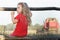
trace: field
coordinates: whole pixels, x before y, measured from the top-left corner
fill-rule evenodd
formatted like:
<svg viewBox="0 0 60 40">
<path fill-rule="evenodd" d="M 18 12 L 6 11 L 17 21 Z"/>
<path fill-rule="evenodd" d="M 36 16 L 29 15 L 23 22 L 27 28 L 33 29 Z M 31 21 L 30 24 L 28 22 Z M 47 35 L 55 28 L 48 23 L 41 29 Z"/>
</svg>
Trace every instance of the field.
<svg viewBox="0 0 60 40">
<path fill-rule="evenodd" d="M 47 31 L 49 32 L 41 30 L 43 29 L 43 26 L 41 25 L 35 24 L 37 25 L 32 26 L 34 25 L 29 26 L 28 29 L 28 34 L 26 35 L 31 36 L 33 36 L 34 39 L 34 37 L 38 38 L 42 37 L 43 38 L 44 37 L 45 39 L 44 34 L 47 38 L 47 36 L 51 37 L 52 35 L 55 36 L 55 35 L 59 36 L 60 34 L 60 29 L 59 27 L 58 32 L 54 31 Z M 4 34 L 7 35 L 11 34 L 14 30 L 15 29 L 15 25 L 9 24 L 7 25 L 1 25 L 0 28 L 0 34 L 2 34 L 0 38 L 2 37 L 2 39 L 0 40 L 3 40 L 5 38 L 4 35 Z"/>
</svg>

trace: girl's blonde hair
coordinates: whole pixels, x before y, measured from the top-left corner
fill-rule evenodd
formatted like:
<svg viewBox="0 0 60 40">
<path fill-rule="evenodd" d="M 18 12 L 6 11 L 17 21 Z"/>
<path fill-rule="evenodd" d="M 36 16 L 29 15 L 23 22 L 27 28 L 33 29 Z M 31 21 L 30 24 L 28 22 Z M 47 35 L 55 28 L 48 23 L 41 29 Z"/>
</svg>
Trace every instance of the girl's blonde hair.
<svg viewBox="0 0 60 40">
<path fill-rule="evenodd" d="M 27 17 L 28 23 L 29 26 L 31 23 L 31 15 L 32 15 L 30 10 L 27 4 L 28 3 L 21 2 L 19 3 L 18 4 L 18 5 L 22 5 L 22 14 L 23 14 Z"/>
</svg>

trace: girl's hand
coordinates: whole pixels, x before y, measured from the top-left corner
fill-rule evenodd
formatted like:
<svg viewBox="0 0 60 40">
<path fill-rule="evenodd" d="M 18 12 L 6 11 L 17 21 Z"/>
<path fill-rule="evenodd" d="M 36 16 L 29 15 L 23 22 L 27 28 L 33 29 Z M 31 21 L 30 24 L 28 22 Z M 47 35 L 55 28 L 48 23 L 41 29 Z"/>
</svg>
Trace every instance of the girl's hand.
<svg viewBox="0 0 60 40">
<path fill-rule="evenodd" d="M 13 10 L 11 13 L 11 16 L 14 16 L 15 12 Z"/>
</svg>

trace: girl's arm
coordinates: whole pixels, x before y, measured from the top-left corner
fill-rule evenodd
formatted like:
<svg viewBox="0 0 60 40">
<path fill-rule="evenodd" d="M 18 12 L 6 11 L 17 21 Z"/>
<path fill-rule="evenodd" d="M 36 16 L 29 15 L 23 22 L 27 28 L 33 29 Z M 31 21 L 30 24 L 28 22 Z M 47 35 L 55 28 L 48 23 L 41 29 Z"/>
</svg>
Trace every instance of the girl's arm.
<svg viewBox="0 0 60 40">
<path fill-rule="evenodd" d="M 14 14 L 15 14 L 13 10 L 11 13 L 11 16 L 13 24 L 15 24 L 19 21 L 18 20 L 14 18 Z"/>
</svg>

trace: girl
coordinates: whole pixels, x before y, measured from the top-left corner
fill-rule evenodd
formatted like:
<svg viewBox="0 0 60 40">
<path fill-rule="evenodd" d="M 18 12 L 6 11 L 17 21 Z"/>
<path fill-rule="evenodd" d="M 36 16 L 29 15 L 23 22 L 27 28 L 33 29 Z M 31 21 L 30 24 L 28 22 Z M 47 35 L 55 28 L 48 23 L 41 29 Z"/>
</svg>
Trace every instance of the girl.
<svg viewBox="0 0 60 40">
<path fill-rule="evenodd" d="M 52 28 L 56 28 L 57 26 L 57 20 L 54 18 L 52 18 L 49 22 L 49 26 Z"/>
<path fill-rule="evenodd" d="M 27 32 L 28 24 L 29 26 L 31 22 L 31 18 L 32 14 L 27 4 L 22 2 L 20 2 L 19 4 L 18 2 L 17 8 L 17 12 L 18 14 L 15 18 L 14 16 L 14 12 L 12 10 L 11 15 L 12 21 L 15 25 L 16 23 L 16 27 L 14 31 L 11 35 L 12 36 L 23 37 L 27 36 Z"/>
<path fill-rule="evenodd" d="M 56 18 L 52 18 L 49 23 L 49 27 L 51 30 L 55 30 L 56 29 L 57 30 L 59 26 L 58 21 L 57 22 Z"/>
</svg>

